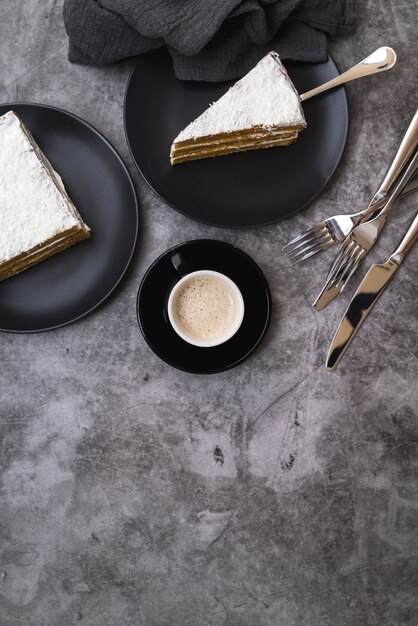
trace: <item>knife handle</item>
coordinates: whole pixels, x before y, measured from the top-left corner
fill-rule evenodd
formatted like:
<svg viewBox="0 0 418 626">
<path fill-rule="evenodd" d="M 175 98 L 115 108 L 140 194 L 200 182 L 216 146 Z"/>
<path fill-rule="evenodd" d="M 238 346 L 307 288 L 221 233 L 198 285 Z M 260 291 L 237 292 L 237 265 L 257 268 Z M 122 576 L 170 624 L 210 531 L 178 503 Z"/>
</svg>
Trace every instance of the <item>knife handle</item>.
<svg viewBox="0 0 418 626">
<path fill-rule="evenodd" d="M 411 225 L 397 248 L 390 258 L 395 261 L 399 266 L 410 250 L 416 242 L 418 238 L 418 213 L 417 213 Z"/>
</svg>

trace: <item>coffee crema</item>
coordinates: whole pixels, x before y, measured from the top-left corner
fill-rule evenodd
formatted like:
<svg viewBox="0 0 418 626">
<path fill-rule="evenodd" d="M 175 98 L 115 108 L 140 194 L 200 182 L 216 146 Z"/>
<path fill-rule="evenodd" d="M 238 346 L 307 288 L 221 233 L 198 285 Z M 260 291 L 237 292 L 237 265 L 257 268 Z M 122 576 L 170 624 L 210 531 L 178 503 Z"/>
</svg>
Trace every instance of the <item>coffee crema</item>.
<svg viewBox="0 0 418 626">
<path fill-rule="evenodd" d="M 189 278 L 179 289 L 173 303 L 173 311 L 175 320 L 180 330 L 191 339 L 199 341 L 216 341 L 227 335 L 234 323 L 237 315 L 235 298 L 231 289 L 227 283 L 221 279 L 210 275 L 200 275 Z"/>
</svg>

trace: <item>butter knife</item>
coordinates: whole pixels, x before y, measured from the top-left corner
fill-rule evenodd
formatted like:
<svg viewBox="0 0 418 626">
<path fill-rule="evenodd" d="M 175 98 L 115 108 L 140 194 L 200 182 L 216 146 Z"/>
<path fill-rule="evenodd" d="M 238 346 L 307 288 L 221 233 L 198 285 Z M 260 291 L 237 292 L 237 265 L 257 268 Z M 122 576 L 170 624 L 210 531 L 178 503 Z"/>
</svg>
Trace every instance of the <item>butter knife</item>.
<svg viewBox="0 0 418 626">
<path fill-rule="evenodd" d="M 329 371 L 334 371 L 338 366 L 344 354 L 369 314 L 376 302 L 399 268 L 404 259 L 418 238 L 418 212 L 410 227 L 397 248 L 385 263 L 372 265 L 361 282 L 349 305 L 343 318 L 337 330 L 328 352 L 326 366 Z"/>
</svg>

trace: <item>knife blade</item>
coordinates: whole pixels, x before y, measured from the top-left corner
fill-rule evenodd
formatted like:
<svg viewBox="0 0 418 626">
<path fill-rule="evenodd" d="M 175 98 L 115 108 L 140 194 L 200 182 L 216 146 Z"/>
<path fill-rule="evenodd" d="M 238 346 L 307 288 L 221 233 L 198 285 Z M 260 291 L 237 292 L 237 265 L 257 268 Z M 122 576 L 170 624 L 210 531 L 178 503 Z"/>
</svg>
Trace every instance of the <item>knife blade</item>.
<svg viewBox="0 0 418 626">
<path fill-rule="evenodd" d="M 418 238 L 418 212 L 398 247 L 385 263 L 372 265 L 361 282 L 346 310 L 334 337 L 328 352 L 326 366 L 329 371 L 334 371 L 338 366 L 344 354 L 379 298 L 399 268 L 403 260 Z"/>
</svg>

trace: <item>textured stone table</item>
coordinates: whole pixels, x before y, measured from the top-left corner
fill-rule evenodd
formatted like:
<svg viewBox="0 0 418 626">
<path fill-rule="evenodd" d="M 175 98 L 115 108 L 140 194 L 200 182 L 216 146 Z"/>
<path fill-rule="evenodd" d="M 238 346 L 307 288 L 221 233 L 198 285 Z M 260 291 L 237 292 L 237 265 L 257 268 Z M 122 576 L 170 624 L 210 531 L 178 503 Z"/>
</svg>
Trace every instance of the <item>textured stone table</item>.
<svg viewBox="0 0 418 626">
<path fill-rule="evenodd" d="M 67 63 L 67 43 L 58 0 L 20 0 L 3 4 L 0 26 L 0 101 L 37 101 L 63 107 L 86 119 L 103 132 L 123 155 L 134 178 L 141 205 L 141 232 L 135 259 L 121 287 L 98 311 L 66 329 L 30 336 L 0 335 L 0 418 L 1 470 L 0 538 L 0 625 L 195 626 L 389 626 L 418 623 L 417 446 L 418 439 L 416 334 L 417 250 L 412 253 L 335 374 L 325 371 L 324 360 L 329 341 L 357 281 L 325 311 L 317 315 L 310 306 L 333 255 L 328 253 L 296 270 L 287 267 L 279 251 L 289 237 L 327 214 L 363 207 L 378 184 L 416 107 L 416 8 L 410 0 L 359 1 L 356 33 L 330 45 L 338 65 L 345 69 L 382 44 L 394 45 L 400 57 L 395 71 L 347 87 L 351 113 L 348 144 L 338 172 L 323 194 L 299 215 L 273 227 L 244 231 L 225 231 L 197 224 L 168 208 L 154 196 L 136 172 L 129 155 L 123 131 L 122 104 L 131 61 L 106 69 L 74 66 Z M 239 245 L 256 259 L 268 276 L 274 300 L 273 321 L 264 343 L 247 362 L 227 373 L 204 378 L 176 371 L 159 360 L 147 347 L 136 325 L 135 301 L 139 280 L 153 259 L 174 243 L 198 237 L 219 238 Z M 417 198 L 409 197 L 395 211 L 370 259 L 383 260 L 395 246 L 416 212 Z M 216 445 L 223 451 L 223 465 L 213 457 Z"/>
</svg>

